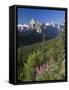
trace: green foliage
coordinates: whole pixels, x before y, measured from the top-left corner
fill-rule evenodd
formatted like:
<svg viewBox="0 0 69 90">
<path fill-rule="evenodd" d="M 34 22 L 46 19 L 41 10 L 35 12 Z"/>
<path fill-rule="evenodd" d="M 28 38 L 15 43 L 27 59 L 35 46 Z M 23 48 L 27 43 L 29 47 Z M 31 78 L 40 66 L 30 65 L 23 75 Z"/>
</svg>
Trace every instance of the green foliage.
<svg viewBox="0 0 69 90">
<path fill-rule="evenodd" d="M 33 75 L 35 71 L 36 66 L 40 64 L 41 64 L 42 61 L 39 59 L 41 55 L 41 52 L 39 51 L 35 52 L 32 52 L 34 53 L 30 54 L 27 60 L 27 63 L 25 64 L 24 65 L 25 76 L 25 80 L 32 80 L 33 79 Z"/>
<path fill-rule="evenodd" d="M 49 69 L 47 71 L 46 70 L 44 74 L 36 77 L 37 82 L 39 80 L 58 80 L 66 78 L 65 77 L 65 69 L 64 60 L 60 62 L 60 65 L 58 61 L 58 63 L 54 63 L 50 65 L 49 64 Z"/>
<path fill-rule="evenodd" d="M 18 48 L 18 79 L 22 81 L 26 81 L 39 80 L 55 80 L 64 79 L 65 77 L 65 62 L 64 64 L 65 58 L 65 43 L 64 45 L 65 41 L 65 35 L 64 33 L 66 32 L 62 32 L 59 37 L 57 37 L 53 39 L 43 42 L 30 45 L 21 47 L 22 48 Z M 54 62 L 53 64 L 49 65 L 50 67 L 49 71 L 44 73 L 42 76 L 40 76 L 36 77 L 36 67 L 40 67 L 41 65 L 46 63 L 48 62 L 50 58 L 52 58 Z"/>
</svg>

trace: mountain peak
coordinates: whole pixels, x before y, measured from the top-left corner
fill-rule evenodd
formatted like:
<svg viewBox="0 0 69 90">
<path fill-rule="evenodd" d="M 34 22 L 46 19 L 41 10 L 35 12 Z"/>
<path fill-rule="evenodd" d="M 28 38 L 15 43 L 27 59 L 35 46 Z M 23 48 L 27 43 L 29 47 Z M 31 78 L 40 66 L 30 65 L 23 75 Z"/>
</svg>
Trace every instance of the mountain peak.
<svg viewBox="0 0 69 90">
<path fill-rule="evenodd" d="M 36 20 L 33 18 L 32 17 L 30 24 L 36 24 Z"/>
</svg>

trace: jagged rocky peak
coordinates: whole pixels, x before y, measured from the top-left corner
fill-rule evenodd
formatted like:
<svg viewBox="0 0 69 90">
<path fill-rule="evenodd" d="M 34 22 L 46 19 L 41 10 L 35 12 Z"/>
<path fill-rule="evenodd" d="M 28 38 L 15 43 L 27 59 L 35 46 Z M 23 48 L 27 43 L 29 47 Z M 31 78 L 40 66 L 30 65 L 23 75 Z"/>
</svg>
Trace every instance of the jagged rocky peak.
<svg viewBox="0 0 69 90">
<path fill-rule="evenodd" d="M 36 21 L 33 17 L 30 22 L 30 24 L 36 24 Z"/>
<path fill-rule="evenodd" d="M 34 30 L 39 33 L 41 33 L 42 32 L 41 27 L 42 24 L 38 21 L 36 19 L 32 18 L 29 24 L 29 29 Z"/>
</svg>

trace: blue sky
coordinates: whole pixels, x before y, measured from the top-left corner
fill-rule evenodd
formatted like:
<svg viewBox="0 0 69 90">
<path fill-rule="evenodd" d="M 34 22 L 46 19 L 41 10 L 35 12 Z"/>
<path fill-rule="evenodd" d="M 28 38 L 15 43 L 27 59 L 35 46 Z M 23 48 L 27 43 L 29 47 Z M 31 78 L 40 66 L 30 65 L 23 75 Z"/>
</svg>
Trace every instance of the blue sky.
<svg viewBox="0 0 69 90">
<path fill-rule="evenodd" d="M 18 24 L 28 24 L 32 18 L 33 18 L 39 21 L 44 23 L 48 22 L 51 23 L 49 22 L 54 22 L 58 24 L 62 24 L 64 20 L 65 15 L 65 11 L 58 10 L 54 10 L 40 9 L 32 9 L 22 8 L 18 8 Z"/>
</svg>

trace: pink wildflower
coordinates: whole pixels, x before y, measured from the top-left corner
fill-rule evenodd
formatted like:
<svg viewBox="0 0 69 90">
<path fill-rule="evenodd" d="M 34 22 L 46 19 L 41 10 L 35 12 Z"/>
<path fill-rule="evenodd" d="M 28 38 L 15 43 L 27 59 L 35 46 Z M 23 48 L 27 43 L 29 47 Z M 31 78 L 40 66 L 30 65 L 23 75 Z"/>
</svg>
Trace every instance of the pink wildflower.
<svg viewBox="0 0 69 90">
<path fill-rule="evenodd" d="M 45 68 L 48 68 L 48 64 L 45 64 Z"/>
<path fill-rule="evenodd" d="M 43 69 L 45 69 L 45 64 L 43 64 Z"/>
<path fill-rule="evenodd" d="M 42 73 L 39 69 L 37 72 L 38 75 L 42 75 Z"/>
<path fill-rule="evenodd" d="M 40 66 L 40 70 L 43 75 L 44 71 L 43 66 Z"/>
</svg>

